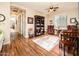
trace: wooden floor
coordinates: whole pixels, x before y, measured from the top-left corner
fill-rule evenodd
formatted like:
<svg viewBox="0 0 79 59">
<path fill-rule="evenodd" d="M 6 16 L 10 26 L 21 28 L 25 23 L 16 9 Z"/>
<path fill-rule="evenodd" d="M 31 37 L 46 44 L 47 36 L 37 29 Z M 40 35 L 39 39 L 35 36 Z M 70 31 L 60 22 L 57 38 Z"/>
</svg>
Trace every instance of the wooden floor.
<svg viewBox="0 0 79 59">
<path fill-rule="evenodd" d="M 62 54 L 60 53 L 58 45 L 53 49 L 50 51 L 49 52 L 39 46 L 32 41 L 32 39 L 26 39 L 22 36 L 21 35 L 17 35 L 16 39 L 13 40 L 10 45 L 4 46 L 1 53 L 4 55 L 15 56 L 58 56 Z M 39 38 L 40 38 L 40 37 L 39 36 Z"/>
</svg>

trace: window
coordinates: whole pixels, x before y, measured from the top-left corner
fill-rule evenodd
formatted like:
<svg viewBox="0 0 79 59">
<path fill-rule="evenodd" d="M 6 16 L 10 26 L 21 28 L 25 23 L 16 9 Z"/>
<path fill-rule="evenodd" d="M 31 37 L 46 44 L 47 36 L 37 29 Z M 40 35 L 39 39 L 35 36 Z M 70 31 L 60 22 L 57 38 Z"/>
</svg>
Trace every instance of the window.
<svg viewBox="0 0 79 59">
<path fill-rule="evenodd" d="M 54 23 L 55 29 L 62 29 L 60 30 L 64 29 L 67 29 L 67 17 L 65 16 L 55 16 Z"/>
</svg>

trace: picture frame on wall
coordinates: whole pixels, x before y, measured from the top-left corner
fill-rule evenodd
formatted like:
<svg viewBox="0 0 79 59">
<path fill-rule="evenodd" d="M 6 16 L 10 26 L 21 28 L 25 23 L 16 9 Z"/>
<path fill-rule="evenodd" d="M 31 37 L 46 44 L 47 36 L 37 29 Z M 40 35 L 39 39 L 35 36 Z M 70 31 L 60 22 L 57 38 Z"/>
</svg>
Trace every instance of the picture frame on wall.
<svg viewBox="0 0 79 59">
<path fill-rule="evenodd" d="M 54 23 L 52 22 L 54 21 L 50 20 L 50 24 Z"/>
<path fill-rule="evenodd" d="M 28 17 L 28 24 L 33 24 L 33 17 Z"/>
<path fill-rule="evenodd" d="M 76 23 L 76 17 L 74 18 L 70 18 L 70 23 Z"/>
</svg>

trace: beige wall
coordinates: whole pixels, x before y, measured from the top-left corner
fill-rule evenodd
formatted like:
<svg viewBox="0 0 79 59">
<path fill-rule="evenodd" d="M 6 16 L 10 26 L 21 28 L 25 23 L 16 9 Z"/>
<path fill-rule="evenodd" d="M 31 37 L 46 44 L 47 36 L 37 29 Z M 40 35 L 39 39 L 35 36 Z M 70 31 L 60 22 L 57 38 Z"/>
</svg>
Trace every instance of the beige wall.
<svg viewBox="0 0 79 59">
<path fill-rule="evenodd" d="M 30 9 L 26 8 L 26 38 L 28 38 L 28 31 L 29 31 L 29 28 L 32 28 L 33 29 L 33 33 L 34 33 L 34 21 L 33 21 L 33 24 L 28 24 L 28 21 L 27 20 L 28 17 L 33 17 L 34 18 L 34 14 L 36 13 L 33 10 L 30 10 Z M 33 20 L 34 20 L 34 19 Z"/>
<path fill-rule="evenodd" d="M 0 14 L 4 14 L 6 18 L 7 19 L 3 22 L 0 22 L 0 28 L 4 33 L 4 35 L 5 39 L 4 44 L 6 44 L 10 43 L 10 3 L 9 2 L 5 2 L 4 4 L 4 2 L 0 2 Z"/>
</svg>

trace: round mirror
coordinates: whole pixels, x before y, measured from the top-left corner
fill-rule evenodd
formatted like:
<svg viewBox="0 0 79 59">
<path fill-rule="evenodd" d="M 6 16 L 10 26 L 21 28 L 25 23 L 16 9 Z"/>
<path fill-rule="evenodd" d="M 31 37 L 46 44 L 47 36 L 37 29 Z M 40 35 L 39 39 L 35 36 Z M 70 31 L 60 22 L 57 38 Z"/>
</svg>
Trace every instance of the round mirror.
<svg viewBox="0 0 79 59">
<path fill-rule="evenodd" d="M 5 20 L 5 16 L 2 14 L 0 14 L 0 22 L 3 22 Z"/>
<path fill-rule="evenodd" d="M 71 18 L 70 21 L 72 23 L 76 23 L 76 18 Z"/>
<path fill-rule="evenodd" d="M 72 19 L 71 22 L 74 23 L 75 23 L 75 19 Z"/>
</svg>

